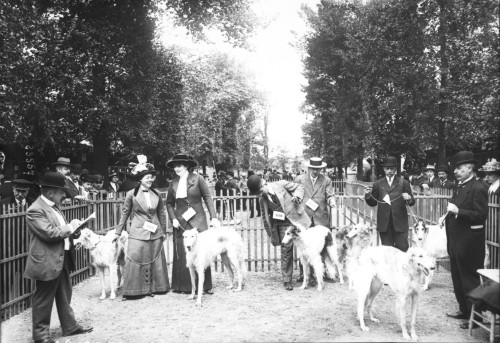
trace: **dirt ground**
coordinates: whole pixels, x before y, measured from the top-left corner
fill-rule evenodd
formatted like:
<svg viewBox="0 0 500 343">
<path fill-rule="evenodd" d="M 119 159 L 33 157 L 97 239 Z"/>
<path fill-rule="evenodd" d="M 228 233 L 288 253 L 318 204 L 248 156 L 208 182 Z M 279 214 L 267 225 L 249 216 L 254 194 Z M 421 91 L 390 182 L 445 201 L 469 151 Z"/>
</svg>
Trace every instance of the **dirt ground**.
<svg viewBox="0 0 500 343">
<path fill-rule="evenodd" d="M 187 295 L 175 293 L 122 302 L 120 291 L 116 300 L 99 301 L 100 289 L 98 277 L 93 277 L 75 286 L 73 294 L 73 306 L 77 318 L 81 323 L 94 326 L 93 332 L 70 338 L 62 337 L 59 321 L 54 307 L 51 325 L 52 338 L 59 342 L 223 342 L 370 342 L 404 341 L 395 312 L 394 297 L 389 288 L 385 287 L 376 299 L 374 305 L 374 314 L 380 319 L 380 323 L 373 323 L 366 319 L 370 332 L 362 332 L 356 319 L 356 294 L 348 289 L 347 284 L 326 283 L 323 292 L 317 292 L 314 287 L 302 291 L 296 288 L 292 291 L 285 291 L 282 287 L 280 271 L 274 270 L 270 272 L 248 272 L 243 292 L 235 293 L 225 290 L 227 273 L 213 272 L 215 294 L 203 296 L 203 308 L 197 308 L 194 301 L 187 300 Z M 488 342 L 488 335 L 484 329 L 474 329 L 472 337 L 458 326 L 463 322 L 446 317 L 443 312 L 456 310 L 456 301 L 452 291 L 450 274 L 442 268 L 435 275 L 432 288 L 424 294 L 418 311 L 417 332 L 422 342 Z M 31 309 L 2 323 L 1 342 L 31 342 Z"/>
</svg>

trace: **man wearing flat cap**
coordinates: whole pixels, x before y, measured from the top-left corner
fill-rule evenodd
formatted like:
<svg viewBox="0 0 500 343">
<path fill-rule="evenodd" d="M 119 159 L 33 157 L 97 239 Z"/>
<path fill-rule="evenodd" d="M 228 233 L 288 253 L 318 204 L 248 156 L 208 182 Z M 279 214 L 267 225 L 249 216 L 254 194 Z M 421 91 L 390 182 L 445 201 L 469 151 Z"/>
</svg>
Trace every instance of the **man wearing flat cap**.
<svg viewBox="0 0 500 343">
<path fill-rule="evenodd" d="M 70 272 L 75 270 L 75 250 L 72 238 L 78 238 L 77 230 L 82 222 L 78 218 L 68 222 L 59 208 L 62 199 L 70 196 L 70 190 L 66 185 L 66 178 L 60 173 L 49 171 L 44 174 L 39 184 L 42 193 L 29 208 L 26 215 L 26 221 L 30 239 L 30 243 L 24 277 L 35 280 L 36 286 L 32 304 L 32 337 L 35 342 L 54 342 L 50 336 L 50 328 L 51 314 L 55 300 L 63 336 L 82 334 L 92 331 L 92 327 L 80 325 L 76 320 L 71 306 L 72 288 Z"/>
<path fill-rule="evenodd" d="M 28 197 L 28 193 L 30 189 L 33 185 L 33 183 L 24 179 L 15 179 L 11 181 L 12 185 L 13 196 L 0 200 L 0 212 L 2 212 L 2 208 L 6 205 L 14 206 L 19 207 L 23 207 L 30 206 L 34 202 L 34 198 Z"/>
<path fill-rule="evenodd" d="M 265 229 L 271 239 L 271 243 L 275 246 L 281 245 L 281 267 L 285 290 L 293 290 L 292 280 L 293 262 L 293 242 L 286 244 L 281 243 L 288 227 L 293 226 L 304 228 L 310 227 L 311 221 L 301 203 L 304 196 L 304 187 L 300 184 L 283 180 L 277 181 L 272 183 L 268 183 L 263 179 L 256 175 L 251 175 L 246 182 L 251 195 L 260 195 L 260 202 L 262 217 Z"/>
<path fill-rule="evenodd" d="M 485 224 L 488 214 L 488 197 L 487 190 L 474 176 L 474 168 L 478 162 L 470 151 L 460 151 L 453 158 L 454 174 L 458 184 L 448 205 L 445 220 L 446 226 L 447 248 L 450 259 L 450 268 L 455 295 L 460 309 L 453 313 L 446 313 L 447 316 L 457 319 L 469 320 L 472 305 L 466 297 L 467 293 L 480 285 L 480 277 L 476 270 L 484 268 L 485 250 Z M 468 322 L 464 322 L 460 327 L 468 330 Z"/>
<path fill-rule="evenodd" d="M 395 247 L 404 252 L 408 250 L 409 246 L 408 241 L 408 232 L 409 228 L 407 206 L 413 206 L 415 202 L 409 182 L 403 178 L 396 175 L 398 162 L 394 156 L 384 158 L 383 165 L 385 176 L 374 183 L 372 189 L 366 187 L 365 200 L 368 205 L 373 207 L 378 205 L 377 216 L 377 230 L 379 233 L 382 245 L 391 246 Z"/>
</svg>

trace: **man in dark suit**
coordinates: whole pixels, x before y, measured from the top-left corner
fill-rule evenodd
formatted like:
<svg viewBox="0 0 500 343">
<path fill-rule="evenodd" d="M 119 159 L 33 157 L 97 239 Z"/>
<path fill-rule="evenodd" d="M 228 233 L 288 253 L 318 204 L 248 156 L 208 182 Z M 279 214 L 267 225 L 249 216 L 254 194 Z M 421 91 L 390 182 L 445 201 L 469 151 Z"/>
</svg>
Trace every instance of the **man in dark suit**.
<svg viewBox="0 0 500 343">
<path fill-rule="evenodd" d="M 459 311 L 455 313 L 447 313 L 447 316 L 458 319 L 469 319 L 472 305 L 466 298 L 466 294 L 480 285 L 480 277 L 476 270 L 484 268 L 485 250 L 485 224 L 488 213 L 488 197 L 486 188 L 475 179 L 473 170 L 478 161 L 474 159 L 473 153 L 468 151 L 460 151 L 453 157 L 454 175 L 458 182 L 457 186 L 447 207 L 446 224 L 447 248 L 450 259 L 450 267 L 455 296 L 459 305 Z M 464 329 L 468 329 L 468 321 L 460 326 Z"/>
<path fill-rule="evenodd" d="M 271 243 L 275 246 L 281 245 L 281 268 L 285 289 L 290 291 L 293 290 L 292 282 L 293 262 L 293 241 L 286 244 L 281 244 L 286 230 L 291 226 L 297 226 L 306 228 L 310 227 L 311 221 L 307 215 L 301 202 L 304 196 L 304 187 L 299 184 L 282 180 L 271 183 L 268 183 L 263 179 L 256 175 L 251 175 L 246 182 L 251 195 L 260 195 L 260 202 L 262 217 L 265 229 L 271 239 Z"/>
<path fill-rule="evenodd" d="M 386 176 L 374 182 L 372 189 L 366 188 L 365 200 L 368 205 L 373 207 L 378 205 L 377 218 L 377 229 L 379 232 L 382 245 L 393 246 L 405 252 L 409 249 L 408 240 L 408 233 L 409 227 L 408 220 L 407 205 L 412 206 L 416 203 L 412 193 L 410 183 L 401 177 L 396 175 L 398 163 L 396 157 L 384 157 L 383 168 Z"/>
<path fill-rule="evenodd" d="M 424 171 L 425 175 L 425 178 L 421 179 L 419 185 L 421 189 L 422 190 L 427 191 L 430 189 L 428 188 L 433 188 L 436 180 L 435 173 L 435 166 L 430 164 L 425 167 Z"/>
<path fill-rule="evenodd" d="M 448 178 L 449 168 L 447 165 L 439 165 L 437 169 L 438 173 L 438 179 L 434 179 L 434 187 L 437 188 L 454 189 L 456 185 L 455 184 L 454 182 L 449 180 Z"/>
<path fill-rule="evenodd" d="M 62 174 L 53 172 L 46 172 L 40 182 L 42 194 L 27 210 L 26 221 L 30 237 L 30 243 L 28 257 L 24 275 L 27 278 L 36 280 L 36 290 L 33 297 L 32 322 L 33 320 L 32 335 L 35 343 L 41 343 L 52 342 L 49 331 L 52 308 L 55 299 L 59 318 L 64 336 L 80 334 L 92 331 L 92 327 L 86 327 L 79 325 L 75 319 L 71 305 L 72 287 L 70 276 L 70 270 L 75 270 L 75 253 L 72 238 L 81 222 L 76 218 L 68 224 L 64 216 L 58 207 L 64 197 L 70 195 L 70 190 L 66 186 L 66 179 Z"/>
<path fill-rule="evenodd" d="M 3 205 L 21 207 L 30 206 L 34 202 L 34 198 L 28 197 L 28 193 L 30 189 L 33 185 L 33 183 L 24 179 L 16 179 L 11 181 L 12 185 L 13 196 L 0 200 L 0 212 L 2 212 Z"/>
<path fill-rule="evenodd" d="M 216 196 L 226 196 L 228 195 L 227 190 L 228 189 L 225 185 L 226 177 L 226 173 L 223 171 L 219 171 L 217 180 L 214 187 Z M 216 200 L 216 210 L 222 220 L 225 220 L 226 218 L 227 205 L 224 203 L 227 201 L 220 200 Z"/>
</svg>

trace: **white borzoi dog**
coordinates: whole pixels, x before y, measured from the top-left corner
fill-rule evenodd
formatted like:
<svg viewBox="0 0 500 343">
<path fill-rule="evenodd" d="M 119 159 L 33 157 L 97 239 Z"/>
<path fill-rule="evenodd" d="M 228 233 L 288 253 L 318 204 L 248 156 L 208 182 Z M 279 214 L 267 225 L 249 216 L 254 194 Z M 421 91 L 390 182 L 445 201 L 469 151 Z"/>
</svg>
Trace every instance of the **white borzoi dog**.
<svg viewBox="0 0 500 343">
<path fill-rule="evenodd" d="M 82 229 L 80 237 L 73 242 L 76 244 L 80 243 L 85 248 L 89 250 L 92 258 L 92 263 L 96 268 L 100 277 L 101 289 L 101 295 L 99 299 L 103 301 L 106 297 L 105 276 L 105 271 L 109 269 L 110 293 L 110 300 L 116 299 L 116 289 L 120 286 L 121 282 L 117 268 L 119 268 L 121 276 L 123 273 L 125 262 L 123 254 L 125 250 L 128 239 L 128 233 L 124 230 L 119 239 L 114 243 L 112 242 L 115 236 L 115 230 L 111 230 L 104 236 L 99 235 L 88 229 L 88 228 Z"/>
<path fill-rule="evenodd" d="M 358 261 L 362 251 L 368 247 L 371 246 L 373 241 L 372 234 L 373 229 L 367 224 L 358 223 L 354 225 L 344 227 L 338 230 L 337 235 L 338 244 L 341 246 L 341 253 L 338 255 L 342 256 L 342 260 L 345 264 L 348 278 L 349 290 L 353 289 L 353 281 L 352 272 L 356 269 Z"/>
<path fill-rule="evenodd" d="M 238 286 L 236 291 L 241 291 L 242 287 L 244 270 L 243 242 L 242 237 L 232 228 L 223 227 L 219 228 L 212 228 L 199 233 L 196 228 L 184 231 L 183 236 L 183 241 L 186 253 L 187 266 L 190 271 L 192 290 L 191 294 L 188 299 L 195 299 L 195 289 L 198 289 L 197 305 L 201 307 L 201 299 L 203 291 L 204 275 L 205 270 L 216 258 L 220 254 L 223 263 L 227 269 L 230 277 L 229 285 L 226 287 L 228 290 L 233 288 L 234 278 L 233 270 L 231 264 L 234 266 L 238 279 Z M 198 287 L 196 287 L 196 272 L 198 276 Z"/>
<path fill-rule="evenodd" d="M 372 314 L 372 303 L 384 284 L 388 284 L 397 296 L 396 304 L 399 309 L 401 327 L 404 339 L 417 341 L 418 337 L 415 329 L 417 310 L 422 290 L 423 275 L 429 275 L 429 270 L 435 267 L 423 248 L 415 247 L 411 248 L 405 253 L 393 247 L 387 246 L 374 246 L 366 249 L 362 252 L 354 276 L 354 286 L 356 290 L 358 299 L 358 317 L 361 329 L 365 331 L 369 331 L 364 322 L 364 313 L 365 307 L 372 322 L 380 322 Z M 406 327 L 406 303 L 409 298 L 411 305 L 411 313 L 410 336 Z"/>
<path fill-rule="evenodd" d="M 343 284 L 342 268 L 339 262 L 336 241 L 328 228 L 323 226 L 318 226 L 302 229 L 292 226 L 290 226 L 285 232 L 282 243 L 287 245 L 290 241 L 294 241 L 297 248 L 298 255 L 304 268 L 304 274 L 303 283 L 300 289 L 305 289 L 308 285 L 310 269 L 310 264 L 314 269 L 318 285 L 317 290 L 320 291 L 323 289 L 323 280 L 324 270 L 321 256 L 323 256 L 328 273 L 331 278 L 335 278 L 335 272 L 334 265 L 337 267 L 340 283 Z"/>
</svg>

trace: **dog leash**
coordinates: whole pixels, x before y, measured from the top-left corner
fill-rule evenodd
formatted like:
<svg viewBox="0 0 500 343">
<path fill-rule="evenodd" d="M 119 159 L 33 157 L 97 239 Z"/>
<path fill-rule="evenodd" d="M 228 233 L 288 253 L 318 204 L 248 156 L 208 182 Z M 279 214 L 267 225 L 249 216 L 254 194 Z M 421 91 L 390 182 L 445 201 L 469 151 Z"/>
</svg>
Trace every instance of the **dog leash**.
<svg viewBox="0 0 500 343">
<path fill-rule="evenodd" d="M 175 246 L 174 244 L 176 255 L 177 260 L 179 260 L 178 250 L 177 245 L 177 237 L 174 233 Z M 179 224 L 178 228 L 180 228 L 183 232 L 187 230 L 184 228 Z"/>
<path fill-rule="evenodd" d="M 152 261 L 144 263 L 140 262 L 138 262 L 134 260 L 124 251 L 126 258 L 130 259 L 130 261 L 137 265 L 142 266 L 148 265 L 154 263 L 160 256 L 164 247 L 163 243 L 162 241 L 161 248 L 158 254 Z"/>
</svg>

